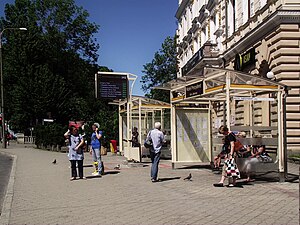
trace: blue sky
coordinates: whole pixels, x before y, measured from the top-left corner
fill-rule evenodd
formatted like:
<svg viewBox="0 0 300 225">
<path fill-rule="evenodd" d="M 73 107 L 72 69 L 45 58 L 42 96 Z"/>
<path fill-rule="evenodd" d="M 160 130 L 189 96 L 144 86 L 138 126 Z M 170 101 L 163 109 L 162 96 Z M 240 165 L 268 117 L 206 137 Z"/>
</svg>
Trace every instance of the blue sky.
<svg viewBox="0 0 300 225">
<path fill-rule="evenodd" d="M 178 0 L 75 0 L 76 4 L 81 6 L 89 12 L 90 16 L 90 20 L 101 26 L 95 37 L 100 45 L 98 64 L 104 66 L 108 67 L 116 72 L 126 72 L 138 75 L 138 79 L 133 90 L 133 94 L 138 95 L 144 95 L 141 89 L 140 79 L 142 75 L 143 65 L 152 61 L 155 52 L 161 48 L 161 45 L 167 36 L 174 36 L 177 27 L 175 15 L 178 5 Z M 0 14 L 3 15 L 4 5 L 7 3 L 13 3 L 13 0 L 1 0 L 0 10 Z"/>
</svg>

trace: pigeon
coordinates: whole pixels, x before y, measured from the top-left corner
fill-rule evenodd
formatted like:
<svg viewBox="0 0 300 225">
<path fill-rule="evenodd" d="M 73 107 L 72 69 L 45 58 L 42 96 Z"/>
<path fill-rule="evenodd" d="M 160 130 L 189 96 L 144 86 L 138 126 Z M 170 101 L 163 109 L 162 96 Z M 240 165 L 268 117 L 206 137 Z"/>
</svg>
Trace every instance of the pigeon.
<svg viewBox="0 0 300 225">
<path fill-rule="evenodd" d="M 56 159 L 53 159 L 55 160 L 51 163 L 56 164 Z"/>
<path fill-rule="evenodd" d="M 185 178 L 184 179 L 184 180 L 191 181 L 192 181 L 192 177 L 191 173 Z"/>
<path fill-rule="evenodd" d="M 120 165 L 119 164 L 113 168 L 116 170 L 120 170 Z"/>
</svg>

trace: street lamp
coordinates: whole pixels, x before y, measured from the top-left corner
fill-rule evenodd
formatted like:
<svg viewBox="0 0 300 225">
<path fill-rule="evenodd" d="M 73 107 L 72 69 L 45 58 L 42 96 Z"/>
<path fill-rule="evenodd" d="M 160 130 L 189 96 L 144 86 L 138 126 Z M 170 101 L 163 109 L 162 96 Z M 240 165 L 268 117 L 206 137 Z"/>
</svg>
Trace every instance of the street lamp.
<svg viewBox="0 0 300 225">
<path fill-rule="evenodd" d="M 1 86 L 1 104 L 2 122 L 1 120 L 2 128 L 2 147 L 5 148 L 6 148 L 6 143 L 5 128 L 5 124 L 4 107 L 4 92 L 3 79 L 2 62 L 2 35 L 5 30 L 21 30 L 25 31 L 28 29 L 26 28 L 4 28 L 0 33 L 0 68 Z"/>
</svg>

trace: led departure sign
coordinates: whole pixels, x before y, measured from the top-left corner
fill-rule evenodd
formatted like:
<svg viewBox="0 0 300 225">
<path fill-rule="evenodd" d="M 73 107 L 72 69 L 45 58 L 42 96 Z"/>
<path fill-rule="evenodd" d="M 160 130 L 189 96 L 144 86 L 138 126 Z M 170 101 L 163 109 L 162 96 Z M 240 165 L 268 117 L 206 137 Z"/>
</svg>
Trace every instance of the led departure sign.
<svg viewBox="0 0 300 225">
<path fill-rule="evenodd" d="M 115 75 L 107 74 L 97 74 L 96 81 L 96 96 L 97 98 L 108 99 L 126 99 L 128 96 L 128 80 L 127 75 L 119 75 L 113 74 Z"/>
</svg>

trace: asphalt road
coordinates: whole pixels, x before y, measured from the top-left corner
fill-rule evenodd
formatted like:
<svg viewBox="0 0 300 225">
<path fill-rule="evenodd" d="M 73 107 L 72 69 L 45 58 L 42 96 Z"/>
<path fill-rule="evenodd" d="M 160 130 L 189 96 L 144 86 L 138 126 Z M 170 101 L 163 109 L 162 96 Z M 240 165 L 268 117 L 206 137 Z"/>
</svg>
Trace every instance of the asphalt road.
<svg viewBox="0 0 300 225">
<path fill-rule="evenodd" d="M 5 194 L 6 192 L 7 186 L 9 179 L 12 166 L 13 161 L 12 157 L 2 153 L 0 153 L 0 214 L 1 212 L 3 203 Z"/>
</svg>

